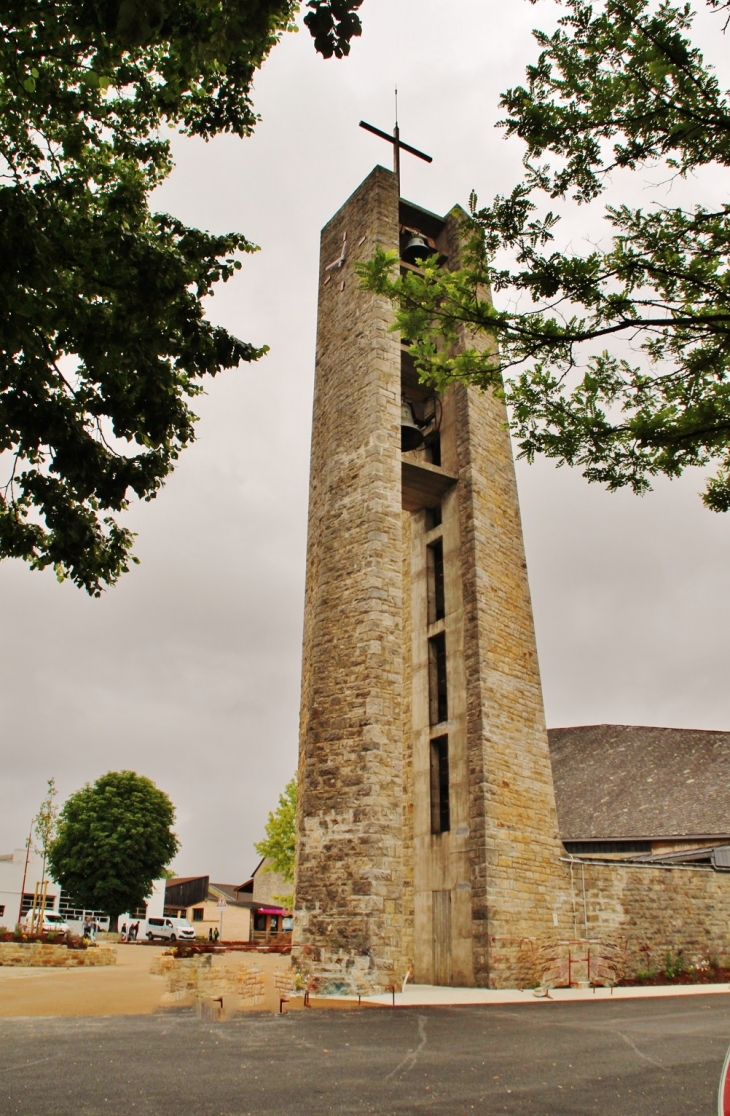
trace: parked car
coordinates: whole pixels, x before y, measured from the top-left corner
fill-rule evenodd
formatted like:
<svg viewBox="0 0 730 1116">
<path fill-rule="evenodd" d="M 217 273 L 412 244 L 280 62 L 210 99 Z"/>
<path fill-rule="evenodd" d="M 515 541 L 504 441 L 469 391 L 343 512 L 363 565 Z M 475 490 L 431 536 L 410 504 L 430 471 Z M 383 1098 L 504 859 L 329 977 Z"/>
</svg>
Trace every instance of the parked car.
<svg viewBox="0 0 730 1116">
<path fill-rule="evenodd" d="M 69 926 L 64 917 L 51 911 L 44 911 L 42 914 L 42 921 L 39 926 L 39 917 L 41 912 L 36 911 L 35 916 L 36 928 L 44 932 L 50 931 L 64 933 L 69 931 Z M 27 928 L 30 928 L 33 912 L 29 911 L 25 916 L 24 921 Z"/>
<path fill-rule="evenodd" d="M 156 938 L 172 941 L 195 939 L 195 930 L 186 918 L 173 918 L 169 917 L 159 918 L 152 917 L 146 920 L 146 937 L 150 942 Z"/>
</svg>

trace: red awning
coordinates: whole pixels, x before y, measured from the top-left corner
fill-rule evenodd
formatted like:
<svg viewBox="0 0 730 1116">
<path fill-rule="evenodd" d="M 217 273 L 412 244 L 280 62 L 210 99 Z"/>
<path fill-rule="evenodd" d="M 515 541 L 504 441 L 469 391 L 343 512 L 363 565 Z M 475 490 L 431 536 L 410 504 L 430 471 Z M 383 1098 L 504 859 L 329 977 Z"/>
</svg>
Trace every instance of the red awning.
<svg viewBox="0 0 730 1116">
<path fill-rule="evenodd" d="M 262 914 L 282 915 L 286 913 L 283 908 L 265 908 L 261 907 L 257 909 L 257 913 Z"/>
</svg>

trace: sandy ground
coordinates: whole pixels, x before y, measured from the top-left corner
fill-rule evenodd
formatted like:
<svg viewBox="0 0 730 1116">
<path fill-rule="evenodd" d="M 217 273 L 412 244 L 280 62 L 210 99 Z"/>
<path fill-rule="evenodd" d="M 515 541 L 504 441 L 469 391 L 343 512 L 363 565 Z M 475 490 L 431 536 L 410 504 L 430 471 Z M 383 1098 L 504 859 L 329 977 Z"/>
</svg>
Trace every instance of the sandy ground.
<svg viewBox="0 0 730 1116">
<path fill-rule="evenodd" d="M 168 947 L 119 944 L 117 948 L 117 964 L 109 967 L 60 969 L 0 967 L 0 1017 L 22 1017 L 148 1015 L 163 1010 L 161 1000 L 166 988 L 165 977 L 150 975 L 150 964 Z M 537 999 L 531 991 L 441 988 L 413 985 L 395 995 L 395 1006 L 402 1007 L 491 1004 L 544 1003 L 560 1000 L 614 1000 L 713 995 L 730 996 L 730 985 L 710 985 L 656 988 L 626 988 L 589 990 L 573 989 L 551 990 L 550 1000 Z M 281 1006 L 286 1013 L 301 1011 L 304 1007 L 301 995 L 291 997 L 288 1003 L 281 1005 L 271 976 L 265 977 L 264 1000 L 258 1010 L 277 1014 Z M 291 965 L 287 955 L 249 954 L 250 962 L 268 974 Z M 358 999 L 311 997 L 311 1008 L 358 1009 Z M 391 994 L 363 998 L 361 1007 L 380 1007 L 392 1004 Z"/>
<path fill-rule="evenodd" d="M 154 958 L 164 951 L 165 947 L 119 944 L 117 965 L 97 968 L 45 969 L 0 967 L 0 1017 L 41 1016 L 91 1016 L 152 1014 L 160 1008 L 160 1001 L 165 989 L 165 977 L 151 975 L 149 970 Z M 289 966 L 290 958 L 284 955 L 254 954 L 251 960 L 265 972 Z"/>
</svg>

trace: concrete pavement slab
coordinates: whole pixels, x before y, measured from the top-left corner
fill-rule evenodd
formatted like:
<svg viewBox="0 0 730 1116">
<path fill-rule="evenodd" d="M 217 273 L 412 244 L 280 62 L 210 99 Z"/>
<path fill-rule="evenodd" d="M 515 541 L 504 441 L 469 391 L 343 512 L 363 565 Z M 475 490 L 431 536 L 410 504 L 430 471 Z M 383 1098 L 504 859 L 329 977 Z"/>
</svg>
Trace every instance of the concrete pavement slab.
<svg viewBox="0 0 730 1116">
<path fill-rule="evenodd" d="M 710 985 L 617 987 L 613 988 L 570 988 L 548 989 L 507 989 L 457 988 L 425 985 L 407 985 L 404 991 L 395 993 L 395 1007 L 407 1007 L 434 1005 L 501 1004 L 521 1003 L 528 1004 L 542 1003 L 550 1001 L 569 1002 L 636 999 L 704 995 L 730 995 L 730 983 Z M 393 993 L 385 993 L 362 998 L 363 1002 L 386 1005 L 393 1004 Z"/>
</svg>

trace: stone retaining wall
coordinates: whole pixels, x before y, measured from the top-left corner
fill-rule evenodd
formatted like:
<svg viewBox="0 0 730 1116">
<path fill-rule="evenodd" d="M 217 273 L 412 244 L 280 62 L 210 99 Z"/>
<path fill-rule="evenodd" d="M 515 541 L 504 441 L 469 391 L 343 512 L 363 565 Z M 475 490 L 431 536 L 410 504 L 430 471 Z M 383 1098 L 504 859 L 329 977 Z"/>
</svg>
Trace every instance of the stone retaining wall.
<svg viewBox="0 0 730 1116">
<path fill-rule="evenodd" d="M 674 867 L 670 868 L 614 866 L 607 864 L 573 865 L 573 887 L 580 920 L 585 884 L 585 904 L 587 937 L 614 941 L 624 954 L 627 974 L 664 962 L 666 954 L 678 955 L 681 950 L 685 962 L 696 964 L 710 958 L 727 959 L 730 955 L 730 875 L 707 868 Z"/>
<path fill-rule="evenodd" d="M 672 960 L 680 959 L 687 965 L 706 965 L 712 962 L 730 963 L 730 875 L 699 867 L 666 868 L 577 862 L 564 866 L 568 875 L 567 901 L 561 912 L 560 929 L 552 937 L 493 937 L 490 941 L 492 974 L 509 975 L 520 985 L 540 984 L 557 987 L 587 983 L 610 986 L 643 970 L 663 968 L 669 955 Z"/>
<path fill-rule="evenodd" d="M 287 995 L 293 989 L 293 973 L 290 968 L 265 972 L 250 960 L 236 956 L 204 954 L 189 958 L 177 958 L 164 954 L 155 958 L 150 968 L 152 975 L 163 975 L 166 979 L 166 990 L 160 1002 L 164 1005 L 188 1005 L 224 997 L 230 1010 L 248 1010 L 266 1006 L 267 997 L 278 1005 L 278 997 Z"/>
<path fill-rule="evenodd" d="M 85 949 L 70 949 L 64 945 L 37 943 L 0 942 L 0 966 L 35 967 L 96 967 L 116 964 L 117 958 L 116 950 L 110 947 L 92 947 Z"/>
</svg>

